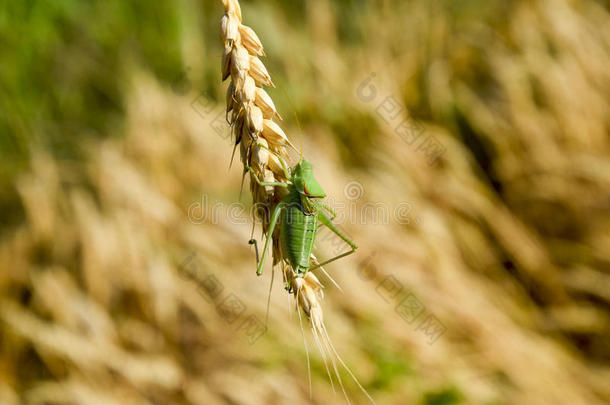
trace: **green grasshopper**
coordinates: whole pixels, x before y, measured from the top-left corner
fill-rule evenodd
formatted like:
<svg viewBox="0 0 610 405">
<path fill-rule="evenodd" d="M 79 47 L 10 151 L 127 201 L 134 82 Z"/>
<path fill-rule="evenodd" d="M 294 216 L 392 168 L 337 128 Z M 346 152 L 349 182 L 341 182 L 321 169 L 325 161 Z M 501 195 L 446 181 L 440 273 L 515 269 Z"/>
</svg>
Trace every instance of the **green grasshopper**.
<svg viewBox="0 0 610 405">
<path fill-rule="evenodd" d="M 302 157 L 300 161 L 290 172 L 281 160 L 288 183 L 278 182 L 264 182 L 260 180 L 253 169 L 249 165 L 244 166 L 260 186 L 275 186 L 286 187 L 288 192 L 276 206 L 271 216 L 264 247 L 260 261 L 258 259 L 258 249 L 256 249 L 257 263 L 257 275 L 261 276 L 267 250 L 277 224 L 280 220 L 280 246 L 283 254 L 287 255 L 288 261 L 294 271 L 301 277 L 311 271 L 355 252 L 358 246 L 339 230 L 335 226 L 332 221 L 336 215 L 334 211 L 320 200 L 326 196 L 324 191 L 313 175 L 313 165 Z M 311 268 L 310 261 L 311 255 L 317 231 L 321 225 L 325 225 L 350 246 L 351 250 L 336 256 L 322 263 L 317 263 Z M 335 349 L 323 323 L 319 326 L 312 321 L 312 328 L 317 337 L 319 332 L 329 354 L 333 353 L 339 361 L 343 365 L 359 387 L 374 405 L 375 402 L 343 361 Z M 331 359 L 338 381 L 349 404 L 349 399 L 341 381 L 334 359 Z M 326 368 L 332 383 L 329 369 L 326 365 L 326 358 L 323 353 Z M 256 245 L 256 240 L 252 239 L 248 243 Z M 318 340 L 319 349 L 324 351 Z M 289 292 L 291 287 L 287 284 L 286 288 Z M 327 215 L 324 211 L 328 212 L 332 218 Z"/>
<path fill-rule="evenodd" d="M 246 170 L 251 172 L 255 181 L 262 186 L 279 186 L 288 188 L 288 194 L 277 204 L 270 218 L 270 222 L 260 262 L 257 255 L 257 275 L 262 275 L 265 258 L 268 247 L 278 221 L 280 221 L 280 240 L 282 252 L 286 254 L 290 264 L 299 276 L 304 276 L 307 272 L 349 255 L 355 252 L 358 246 L 339 230 L 335 226 L 332 221 L 336 215 L 334 211 L 320 200 L 327 195 L 313 175 L 313 165 L 303 158 L 290 172 L 285 169 L 289 183 L 277 182 L 264 182 L 260 180 L 251 167 L 246 166 Z M 311 267 L 310 259 L 317 231 L 321 225 L 325 225 L 350 246 L 351 250 L 336 256 L 324 262 Z M 256 241 L 253 239 L 248 242 L 256 245 Z M 330 214 L 332 218 L 327 215 L 324 210 Z"/>
</svg>

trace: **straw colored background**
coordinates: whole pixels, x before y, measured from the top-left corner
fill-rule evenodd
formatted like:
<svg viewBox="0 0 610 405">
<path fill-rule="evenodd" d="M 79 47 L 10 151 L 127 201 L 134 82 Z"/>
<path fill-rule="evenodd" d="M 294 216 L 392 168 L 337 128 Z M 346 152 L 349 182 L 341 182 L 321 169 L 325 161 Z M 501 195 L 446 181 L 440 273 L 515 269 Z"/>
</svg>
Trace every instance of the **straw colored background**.
<svg viewBox="0 0 610 405">
<path fill-rule="evenodd" d="M 265 63 L 278 88 L 269 91 L 284 118 L 283 127 L 296 145 L 302 144 L 286 91 L 302 126 L 304 155 L 315 164 L 316 177 L 347 218 L 340 226 L 361 246 L 356 254 L 327 267 L 344 291 L 337 290 L 325 277 L 324 319 L 337 350 L 379 404 L 601 404 L 610 402 L 610 22 L 607 2 L 554 0 L 520 1 L 242 1 L 244 22 L 256 30 L 266 48 Z M 298 320 L 278 277 L 274 286 L 267 332 L 255 340 L 244 326 L 247 319 L 264 320 L 271 270 L 256 278 L 254 250 L 247 243 L 251 229 L 246 191 L 239 207 L 240 164 L 228 170 L 232 143 L 215 115 L 223 111 L 225 84 L 220 84 L 219 1 L 2 2 L 0 11 L 0 404 L 324 404 L 345 402 L 340 392 L 334 395 L 320 356 L 309 339 L 314 396 L 309 400 L 305 351 Z M 395 128 L 405 118 L 422 133 L 411 145 Z M 341 247 L 326 232 L 318 244 L 319 257 L 328 257 Z M 420 144 L 431 138 L 445 151 L 432 165 Z M 415 320 L 395 309 L 406 296 L 423 310 Z M 378 105 L 389 96 L 408 111 L 389 117 Z M 346 372 L 341 374 L 354 404 L 366 401 Z M 224 313 L 227 296 L 237 305 Z M 431 318 L 437 330 L 422 327 Z"/>
</svg>

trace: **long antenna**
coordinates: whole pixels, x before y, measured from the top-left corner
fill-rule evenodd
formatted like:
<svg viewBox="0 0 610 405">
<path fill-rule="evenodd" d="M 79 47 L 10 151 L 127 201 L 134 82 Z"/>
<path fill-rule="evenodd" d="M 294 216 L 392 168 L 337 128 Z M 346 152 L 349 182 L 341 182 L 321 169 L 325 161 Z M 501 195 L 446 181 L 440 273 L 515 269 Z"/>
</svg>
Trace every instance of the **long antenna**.
<svg viewBox="0 0 610 405">
<path fill-rule="evenodd" d="M 296 124 L 299 132 L 300 142 L 300 148 L 299 163 L 303 158 L 303 137 L 302 130 L 294 104 L 293 104 L 291 99 L 283 86 L 279 83 L 278 84 L 279 88 L 281 89 L 292 109 Z"/>
</svg>

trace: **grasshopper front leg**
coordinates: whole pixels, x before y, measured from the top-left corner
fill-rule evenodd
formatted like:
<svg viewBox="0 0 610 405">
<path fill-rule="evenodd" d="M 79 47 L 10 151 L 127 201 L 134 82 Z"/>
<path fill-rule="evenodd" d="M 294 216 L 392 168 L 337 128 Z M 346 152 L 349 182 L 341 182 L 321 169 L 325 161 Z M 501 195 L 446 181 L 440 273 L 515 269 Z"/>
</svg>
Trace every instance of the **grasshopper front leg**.
<svg viewBox="0 0 610 405">
<path fill-rule="evenodd" d="M 273 186 L 288 187 L 288 184 L 283 182 L 265 182 L 260 180 L 256 174 L 253 168 L 247 165 L 245 165 L 245 170 L 249 171 L 254 179 L 259 185 L 264 187 L 267 186 Z"/>
<path fill-rule="evenodd" d="M 257 266 L 258 268 L 259 260 L 259 254 L 257 240 L 255 239 L 250 239 L 248 242 L 248 244 L 254 244 L 255 249 L 256 259 Z"/>
<path fill-rule="evenodd" d="M 320 202 L 319 204 L 321 208 L 325 209 L 327 212 L 331 214 L 331 218 L 330 219 L 331 221 L 335 219 L 336 215 L 337 215 L 335 211 L 330 207 L 323 202 Z"/>
</svg>

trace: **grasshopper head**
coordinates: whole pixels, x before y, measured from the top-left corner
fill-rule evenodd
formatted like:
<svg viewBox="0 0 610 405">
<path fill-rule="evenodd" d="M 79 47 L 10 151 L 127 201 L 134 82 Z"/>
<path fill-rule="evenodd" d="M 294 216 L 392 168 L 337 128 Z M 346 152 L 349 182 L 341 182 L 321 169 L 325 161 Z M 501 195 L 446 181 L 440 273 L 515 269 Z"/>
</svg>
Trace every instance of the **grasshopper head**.
<svg viewBox="0 0 610 405">
<path fill-rule="evenodd" d="M 314 177 L 312 164 L 304 159 L 302 159 L 294 169 L 293 176 L 293 183 L 301 194 L 313 198 L 324 198 L 326 195 L 323 189 Z"/>
</svg>

